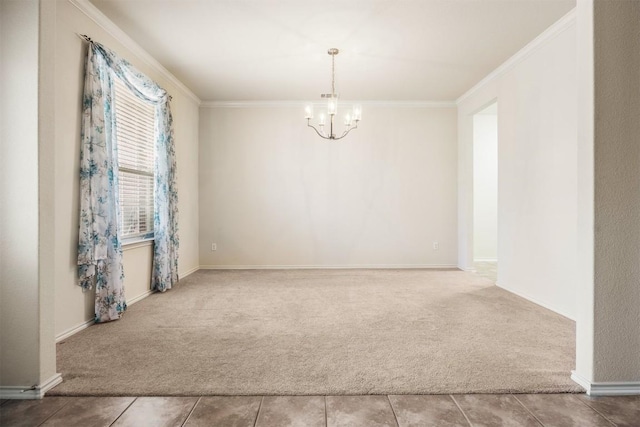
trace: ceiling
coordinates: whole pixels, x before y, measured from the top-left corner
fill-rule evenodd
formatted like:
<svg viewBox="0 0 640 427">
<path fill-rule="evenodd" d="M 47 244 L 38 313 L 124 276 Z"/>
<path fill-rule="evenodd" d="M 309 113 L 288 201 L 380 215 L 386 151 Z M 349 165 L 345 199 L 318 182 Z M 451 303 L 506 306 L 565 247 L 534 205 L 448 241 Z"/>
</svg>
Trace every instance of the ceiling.
<svg viewBox="0 0 640 427">
<path fill-rule="evenodd" d="M 576 0 L 333 0 L 315 1 L 293 0 L 91 0 L 91 2 L 204 101 L 319 100 L 320 93 L 331 92 L 331 57 L 326 53 L 328 48 L 340 48 L 340 54 L 336 56 L 336 86 L 341 98 L 350 100 L 419 101 L 453 101 L 573 8 Z"/>
</svg>

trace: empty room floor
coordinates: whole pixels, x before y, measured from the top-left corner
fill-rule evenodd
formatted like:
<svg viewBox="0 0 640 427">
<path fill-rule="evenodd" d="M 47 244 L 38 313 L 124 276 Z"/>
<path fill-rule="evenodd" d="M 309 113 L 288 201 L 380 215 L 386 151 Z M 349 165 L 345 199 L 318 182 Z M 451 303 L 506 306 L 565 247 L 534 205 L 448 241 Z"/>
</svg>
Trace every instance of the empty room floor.
<svg viewBox="0 0 640 427">
<path fill-rule="evenodd" d="M 496 287 L 489 278 L 453 270 L 315 271 L 201 271 L 183 280 L 179 286 L 167 294 L 155 294 L 130 308 L 122 320 L 92 327 L 58 344 L 58 368 L 66 381 L 39 401 L 0 401 L 0 423 L 4 426 L 279 426 L 370 426 L 640 426 L 640 396 L 590 398 L 568 379 L 573 360 L 573 324 L 569 320 Z M 535 355 L 522 366 L 534 365 L 537 348 L 547 361 L 524 376 L 518 364 L 530 351 Z M 493 323 L 508 325 L 501 333 L 507 340 L 492 339 L 489 346 L 480 346 L 494 334 Z M 537 339 L 513 340 L 513 336 L 525 336 L 529 329 Z M 195 348 L 209 337 L 214 345 L 201 349 Z M 185 360 L 203 351 L 202 360 Z M 420 345 L 409 345 L 417 332 Z M 501 380 L 493 384 L 491 378 L 501 374 Z M 173 359 L 170 365 L 161 365 L 163 359 Z M 95 359 L 106 352 L 107 360 Z M 555 387 L 566 392 L 549 392 Z M 420 370 L 432 364 L 437 368 Z M 443 354 L 435 350 L 447 347 Z M 230 353 L 219 353 L 237 347 Z"/>
<path fill-rule="evenodd" d="M 179 286 L 166 293 L 152 295 L 129 308 L 121 320 L 92 326 L 57 344 L 57 368 L 65 381 L 48 393 L 59 396 L 185 396 L 220 395 L 364 395 L 579 392 L 583 391 L 569 376 L 575 365 L 575 322 L 499 288 L 488 279 L 458 270 L 398 270 L 201 270 L 182 280 Z"/>
<path fill-rule="evenodd" d="M 435 426 L 553 426 L 557 427 L 572 426 L 581 427 L 604 426 L 640 426 L 640 396 L 590 398 L 582 394 L 481 395 L 321 396 L 263 396 L 140 397 L 46 397 L 42 400 L 2 401 L 0 408 L 0 423 L 4 426 L 136 426 L 158 426 L 275 427 L 300 426 L 318 427 Z"/>
</svg>

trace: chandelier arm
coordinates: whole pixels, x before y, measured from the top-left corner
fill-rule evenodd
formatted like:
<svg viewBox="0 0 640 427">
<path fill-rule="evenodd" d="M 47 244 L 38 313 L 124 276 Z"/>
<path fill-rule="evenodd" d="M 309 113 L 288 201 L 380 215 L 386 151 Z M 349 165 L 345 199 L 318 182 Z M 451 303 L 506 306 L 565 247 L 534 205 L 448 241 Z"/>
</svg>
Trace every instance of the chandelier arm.
<svg viewBox="0 0 640 427">
<path fill-rule="evenodd" d="M 331 139 L 331 138 L 324 135 L 320 132 L 319 132 L 317 128 L 309 123 L 309 119 L 308 121 L 308 127 L 311 127 L 318 135 L 319 136 L 324 139 Z"/>
<path fill-rule="evenodd" d="M 339 140 L 345 137 L 353 130 L 358 128 L 358 124 L 356 121 L 356 125 L 354 127 L 350 127 L 348 130 L 344 131 L 342 135 L 340 137 L 332 138 L 330 139 Z"/>
</svg>

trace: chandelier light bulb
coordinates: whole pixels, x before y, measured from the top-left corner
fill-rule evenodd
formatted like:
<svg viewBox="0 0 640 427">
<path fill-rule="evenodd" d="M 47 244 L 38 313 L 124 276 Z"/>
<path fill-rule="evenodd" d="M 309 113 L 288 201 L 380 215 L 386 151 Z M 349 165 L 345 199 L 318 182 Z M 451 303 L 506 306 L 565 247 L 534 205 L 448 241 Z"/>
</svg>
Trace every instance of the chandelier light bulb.
<svg viewBox="0 0 640 427">
<path fill-rule="evenodd" d="M 332 99 L 328 101 L 328 105 L 327 110 L 329 115 L 335 115 L 337 112 L 337 100 L 333 99 Z"/>
<path fill-rule="evenodd" d="M 349 114 L 348 113 L 345 117 L 344 124 L 347 126 L 351 126 L 351 115 Z"/>
<path fill-rule="evenodd" d="M 360 105 L 354 105 L 353 108 L 353 120 L 356 121 L 356 122 L 361 120 L 362 113 L 362 109 Z"/>
<path fill-rule="evenodd" d="M 325 124 L 325 117 L 324 113 L 321 113 L 319 116 L 319 124 L 320 126 L 324 126 Z"/>
<path fill-rule="evenodd" d="M 311 104 L 307 104 L 305 107 L 305 119 L 311 119 L 314 117 L 313 112 L 313 105 Z"/>
</svg>

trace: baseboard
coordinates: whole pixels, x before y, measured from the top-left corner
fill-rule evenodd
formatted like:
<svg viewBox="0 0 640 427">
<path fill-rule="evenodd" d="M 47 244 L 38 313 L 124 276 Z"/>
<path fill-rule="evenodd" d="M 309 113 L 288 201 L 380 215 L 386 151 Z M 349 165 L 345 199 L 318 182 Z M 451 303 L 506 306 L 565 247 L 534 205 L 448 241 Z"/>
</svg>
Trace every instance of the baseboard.
<svg viewBox="0 0 640 427">
<path fill-rule="evenodd" d="M 62 377 L 60 373 L 56 373 L 46 381 L 39 385 L 31 386 L 0 386 L 0 399 L 42 399 L 47 391 L 48 391 L 62 382 Z"/>
<path fill-rule="evenodd" d="M 90 319 L 78 325 L 68 329 L 55 337 L 55 342 L 58 343 L 87 328 L 95 323 L 95 319 Z M 135 297 L 127 301 L 128 306 L 132 305 L 140 301 L 155 292 L 154 290 L 148 290 L 142 294 Z"/>
<path fill-rule="evenodd" d="M 56 336 L 55 342 L 58 343 L 85 329 L 94 324 L 96 320 L 91 319 L 78 325 L 68 329 Z"/>
<path fill-rule="evenodd" d="M 575 318 L 567 313 L 561 310 L 559 310 L 547 303 L 543 301 L 537 299 L 525 293 L 513 290 L 502 285 L 497 281 L 495 285 L 507 291 L 523 298 L 527 300 L 543 307 L 563 316 L 575 322 Z"/>
<path fill-rule="evenodd" d="M 611 396 L 634 395 L 640 395 L 640 382 L 595 382 L 593 383 L 581 376 L 574 371 L 571 374 L 571 379 L 585 389 L 587 395 L 594 396 Z"/>
<path fill-rule="evenodd" d="M 147 297 L 153 293 L 157 291 L 153 290 L 148 290 L 143 293 L 131 299 L 126 301 L 128 306 L 132 305 Z"/>
<path fill-rule="evenodd" d="M 179 278 L 182 279 L 186 278 L 187 277 L 193 273 L 197 271 L 202 267 L 199 266 L 197 266 L 183 273 L 179 274 Z"/>
<path fill-rule="evenodd" d="M 94 319 L 90 319 L 78 325 L 68 329 L 56 336 L 55 342 L 58 343 L 87 328 L 95 323 Z M 153 290 L 148 290 L 143 293 L 127 301 L 128 306 L 132 305 L 138 302 L 147 297 L 157 291 Z M 184 274 L 180 276 L 181 279 L 185 278 L 201 268 L 199 266 L 189 270 Z"/>
<path fill-rule="evenodd" d="M 245 270 L 261 269 L 265 270 L 276 269 L 458 269 L 457 265 L 453 264 L 394 264 L 384 265 L 376 264 L 368 265 L 363 265 L 202 265 L 198 268 L 203 269 Z"/>
</svg>

